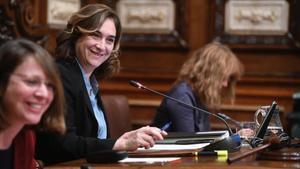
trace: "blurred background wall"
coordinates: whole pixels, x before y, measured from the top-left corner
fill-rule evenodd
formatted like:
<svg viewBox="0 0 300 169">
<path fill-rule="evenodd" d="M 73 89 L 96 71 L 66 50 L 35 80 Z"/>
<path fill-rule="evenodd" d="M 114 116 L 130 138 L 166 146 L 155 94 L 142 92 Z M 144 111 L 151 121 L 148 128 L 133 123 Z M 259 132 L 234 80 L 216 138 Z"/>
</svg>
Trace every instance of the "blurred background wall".
<svg viewBox="0 0 300 169">
<path fill-rule="evenodd" d="M 225 23 L 228 18 L 226 14 L 226 5 L 230 0 L 170 0 L 164 7 L 169 10 L 170 6 L 174 5 L 174 18 L 166 18 L 173 20 L 174 26 L 171 30 L 157 31 L 149 29 L 150 33 L 146 30 L 134 31 L 124 31 L 120 57 L 122 69 L 118 75 L 111 79 L 100 82 L 103 94 L 120 94 L 128 96 L 131 114 L 131 122 L 134 127 L 149 124 L 154 116 L 156 108 L 163 98 L 148 92 L 136 89 L 128 84 L 128 80 L 136 80 L 149 87 L 160 92 L 166 93 L 172 85 L 183 62 L 197 49 L 213 40 L 217 40 L 230 46 L 233 51 L 243 63 L 246 71 L 244 77 L 237 83 L 237 95 L 235 104 L 223 104 L 222 110 L 234 119 L 245 121 L 253 121 L 253 114 L 260 106 L 269 105 L 274 99 L 278 103 L 282 112 L 281 116 L 284 127 L 288 130 L 289 126 L 286 116 L 293 111 L 293 100 L 292 95 L 300 90 L 300 57 L 299 48 L 300 32 L 299 0 L 282 0 L 284 4 L 288 4 L 288 9 L 284 12 L 288 14 L 287 24 L 289 28 L 283 34 L 277 33 L 269 35 L 268 32 L 260 34 L 253 33 L 249 35 L 242 31 L 239 35 L 225 32 Z M 62 29 L 68 14 L 78 6 L 82 6 L 91 3 L 105 3 L 116 9 L 119 2 L 125 3 L 129 0 L 48 0 L 0 0 L 0 42 L 19 37 L 28 38 L 40 44 L 53 53 L 55 46 L 55 37 Z M 161 0 L 132 0 L 143 3 L 158 4 Z M 253 11 L 252 15 L 265 16 L 270 15 L 279 18 L 278 14 L 262 13 Z M 211 118 L 213 129 L 222 128 L 223 125 L 218 123 L 215 119 Z M 151 16 L 157 19 L 161 19 L 158 11 L 152 10 Z M 247 17 L 247 11 L 251 13 L 251 8 L 241 15 L 252 22 L 253 16 Z M 124 10 L 129 9 L 130 4 L 120 6 Z M 153 9 L 160 9 L 160 5 L 154 5 Z M 149 13 L 142 13 L 146 18 Z M 280 5 L 275 8 L 281 10 Z M 49 4 L 55 7 L 50 9 Z M 49 19 L 50 14 L 53 18 Z"/>
</svg>

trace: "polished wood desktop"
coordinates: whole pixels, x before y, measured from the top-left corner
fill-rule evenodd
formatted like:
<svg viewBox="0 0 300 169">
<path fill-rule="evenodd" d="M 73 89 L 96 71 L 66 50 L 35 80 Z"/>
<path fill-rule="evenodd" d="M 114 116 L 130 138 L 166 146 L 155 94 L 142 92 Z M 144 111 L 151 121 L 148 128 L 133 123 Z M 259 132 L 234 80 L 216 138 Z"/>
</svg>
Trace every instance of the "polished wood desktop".
<svg viewBox="0 0 300 169">
<path fill-rule="evenodd" d="M 149 164 L 147 163 L 123 163 L 101 164 L 88 164 L 85 159 L 82 159 L 45 167 L 45 169 L 77 169 L 84 165 L 89 167 L 85 168 L 94 169 L 117 168 L 140 169 L 158 169 L 162 168 L 171 169 L 193 169 L 197 168 L 206 169 L 224 169 L 228 168 L 239 169 L 272 169 L 285 168 L 289 169 L 296 168 L 300 168 L 300 161 L 282 161 L 262 160 L 256 159 L 256 154 L 249 156 L 237 161 L 230 164 L 227 163 L 226 159 L 221 157 L 211 156 L 195 156 L 183 157 L 179 160 L 174 161 L 170 162 L 162 162 Z M 243 152 L 248 150 L 247 148 L 243 148 L 241 151 L 229 154 L 230 157 L 236 156 Z"/>
</svg>

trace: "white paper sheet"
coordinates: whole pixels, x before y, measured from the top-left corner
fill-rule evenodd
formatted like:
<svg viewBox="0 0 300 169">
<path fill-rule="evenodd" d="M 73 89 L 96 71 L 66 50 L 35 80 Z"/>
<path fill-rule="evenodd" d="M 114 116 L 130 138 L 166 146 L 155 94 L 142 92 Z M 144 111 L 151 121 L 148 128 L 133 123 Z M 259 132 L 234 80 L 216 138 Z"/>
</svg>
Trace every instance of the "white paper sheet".
<svg viewBox="0 0 300 169">
<path fill-rule="evenodd" d="M 183 145 L 175 144 L 156 144 L 152 147 L 149 149 L 142 148 L 138 148 L 138 151 L 142 151 L 145 150 L 145 151 L 150 150 L 190 150 L 199 149 L 204 147 L 210 144 L 211 143 L 200 143 L 198 144 L 187 144 Z"/>
<path fill-rule="evenodd" d="M 164 162 L 169 162 L 173 161 L 178 160 L 181 158 L 179 157 L 167 157 L 151 158 L 133 158 L 129 157 L 127 158 L 126 158 L 122 160 L 118 161 L 121 163 L 149 163 Z"/>
</svg>

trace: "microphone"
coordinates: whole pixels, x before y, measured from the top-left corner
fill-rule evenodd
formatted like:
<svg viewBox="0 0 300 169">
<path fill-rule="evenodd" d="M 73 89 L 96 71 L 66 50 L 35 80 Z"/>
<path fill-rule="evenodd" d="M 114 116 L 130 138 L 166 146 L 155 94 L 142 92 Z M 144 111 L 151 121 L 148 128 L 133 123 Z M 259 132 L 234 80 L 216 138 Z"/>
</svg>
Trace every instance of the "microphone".
<svg viewBox="0 0 300 169">
<path fill-rule="evenodd" d="M 218 113 L 216 114 L 225 120 L 229 120 L 237 126 L 239 127 L 243 127 L 242 126 L 241 122 L 238 121 L 232 118 L 227 115 L 226 115 L 223 113 Z"/>
<path fill-rule="evenodd" d="M 141 89 L 146 90 L 164 97 L 171 100 L 184 106 L 192 109 L 197 110 L 215 117 L 224 123 L 229 133 L 229 137 L 222 139 L 213 143 L 212 143 L 204 148 L 205 151 L 222 150 L 226 149 L 227 150 L 230 152 L 233 152 L 239 150 L 241 145 L 240 142 L 240 136 L 237 134 L 233 134 L 233 133 L 227 122 L 221 117 L 215 114 L 205 110 L 199 108 L 189 104 L 183 102 L 179 100 L 164 94 L 148 88 L 140 83 L 132 80 L 131 81 L 130 79 L 129 84 L 139 89 Z"/>
</svg>

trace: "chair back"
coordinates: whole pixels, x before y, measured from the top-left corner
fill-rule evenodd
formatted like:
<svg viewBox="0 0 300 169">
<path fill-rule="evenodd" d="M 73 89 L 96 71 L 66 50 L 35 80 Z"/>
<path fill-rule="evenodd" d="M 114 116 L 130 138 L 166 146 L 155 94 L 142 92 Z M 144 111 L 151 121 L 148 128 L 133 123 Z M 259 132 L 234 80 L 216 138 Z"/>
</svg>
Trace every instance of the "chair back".
<svg viewBox="0 0 300 169">
<path fill-rule="evenodd" d="M 110 136 L 115 139 L 119 137 L 126 132 L 130 131 L 132 128 L 130 119 L 130 110 L 127 97 L 124 95 L 102 95 L 102 99 L 103 105 L 105 110 L 109 128 Z"/>
</svg>

